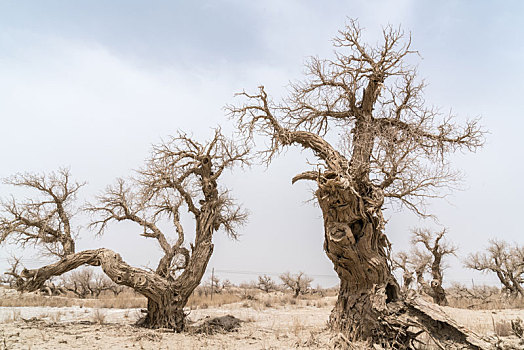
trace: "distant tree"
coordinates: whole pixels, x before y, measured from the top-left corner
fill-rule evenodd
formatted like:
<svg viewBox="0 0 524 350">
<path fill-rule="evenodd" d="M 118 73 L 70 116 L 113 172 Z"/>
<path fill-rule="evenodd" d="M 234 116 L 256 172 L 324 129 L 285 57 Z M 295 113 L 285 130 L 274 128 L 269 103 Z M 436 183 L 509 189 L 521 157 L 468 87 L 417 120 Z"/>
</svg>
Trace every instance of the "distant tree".
<svg viewBox="0 0 524 350">
<path fill-rule="evenodd" d="M 305 294 L 310 290 L 313 279 L 306 275 L 302 272 L 297 272 L 299 273 L 293 275 L 287 272 L 280 276 L 280 280 L 281 279 L 285 288 L 291 289 L 294 293 L 295 298 L 301 294 Z"/>
<path fill-rule="evenodd" d="M 271 292 L 272 291 L 277 290 L 277 286 L 276 284 L 270 276 L 266 275 L 260 275 L 262 276 L 258 276 L 258 279 L 257 288 L 267 293 Z"/>
<path fill-rule="evenodd" d="M 226 291 L 228 291 L 235 286 L 234 285 L 229 279 L 227 279 L 222 281 L 221 288 Z"/>
<path fill-rule="evenodd" d="M 8 270 L 4 273 L 2 279 L 2 283 L 6 283 L 12 288 L 17 286 L 17 282 L 18 282 L 20 278 L 20 274 L 22 267 L 21 262 L 21 258 L 13 256 L 7 260 L 10 266 L 9 266 Z"/>
<path fill-rule="evenodd" d="M 413 229 L 411 239 L 412 249 L 409 255 L 404 252 L 399 252 L 393 260 L 393 264 L 404 270 L 405 275 L 404 279 L 409 279 L 408 275 L 412 276 L 410 271 L 414 271 L 419 289 L 431 296 L 436 304 L 443 305 L 447 305 L 448 303 L 445 290 L 442 286 L 444 265 L 443 260 L 445 256 L 455 254 L 457 248 L 445 240 L 446 229 L 444 229 L 438 232 L 434 232 L 428 229 L 421 228 Z M 428 272 L 431 277 L 430 283 L 427 283 L 424 276 Z"/>
<path fill-rule="evenodd" d="M 403 274 L 402 277 L 403 283 L 402 290 L 405 294 L 409 289 L 413 280 L 413 271 L 409 268 L 410 261 L 408 255 L 404 252 L 399 252 L 393 256 L 392 260 L 393 266 L 393 270 L 401 269 Z"/>
<path fill-rule="evenodd" d="M 202 144 L 181 133 L 166 142 L 154 146 L 152 154 L 136 177 L 129 180 L 120 179 L 97 198 L 98 202 L 87 206 L 85 210 L 93 215 L 93 223 L 89 226 L 102 235 L 110 222 L 130 221 L 141 227 L 143 237 L 156 240 L 161 248 L 163 255 L 154 271 L 131 267 L 115 251 L 105 248 L 75 252 L 74 238 L 78 232 L 71 225 L 70 220 L 76 212 L 72 206 L 73 199 L 83 183 L 72 182 L 69 172 L 64 170 L 46 175 L 23 174 L 7 179 L 6 183 L 35 190 L 42 196 L 24 202 L 14 199 L 2 202 L 3 211 L 0 217 L 0 242 L 11 241 L 22 246 L 35 244 L 58 258 L 58 262 L 36 269 L 21 271 L 18 283 L 18 290 L 34 291 L 40 289 L 51 276 L 58 276 L 84 265 L 101 266 L 105 274 L 117 284 L 128 286 L 148 299 L 147 313 L 138 323 L 143 326 L 153 328 L 171 328 L 177 331 L 184 330 L 185 313 L 183 309 L 194 289 L 199 285 L 213 251 L 212 237 L 217 230 L 222 229 L 231 237 L 237 237 L 236 228 L 245 222 L 247 215 L 230 196 L 227 188 L 219 188 L 218 181 L 224 171 L 236 165 L 248 164 L 248 149 L 225 138 L 217 128 L 210 142 Z M 181 207 L 186 208 L 195 221 L 194 242 L 186 248 L 184 230 L 180 217 Z M 169 240 L 158 224 L 163 220 L 169 220 L 173 227 L 169 230 L 177 233 L 177 240 Z"/>
<path fill-rule="evenodd" d="M 423 291 L 433 298 L 433 302 L 440 305 L 448 305 L 448 301 L 446 297 L 446 292 L 442 286 L 443 275 L 444 271 L 443 259 L 448 255 L 455 255 L 458 248 L 445 240 L 446 229 L 439 232 L 434 232 L 428 229 L 418 228 L 412 231 L 411 243 L 415 246 L 420 245 L 426 250 L 425 254 L 420 253 L 415 255 L 421 257 L 414 262 L 419 266 L 416 266 L 417 282 L 422 287 Z M 422 275 L 424 264 L 431 275 L 431 281 L 428 286 Z"/>
<path fill-rule="evenodd" d="M 75 270 L 66 276 L 63 276 L 62 283 L 62 287 L 66 290 L 71 292 L 80 298 L 98 298 L 103 291 L 110 291 L 115 295 L 120 294 L 123 290 L 123 286 L 120 286 L 115 283 L 105 275 L 94 272 L 92 269 L 86 268 L 79 270 Z"/>
<path fill-rule="evenodd" d="M 485 252 L 479 252 L 469 255 L 463 264 L 468 268 L 487 273 L 491 272 L 496 274 L 505 291 L 512 295 L 524 297 L 524 290 L 523 286 L 524 280 L 524 246 L 513 245 L 501 240 L 491 239 Z"/>
<path fill-rule="evenodd" d="M 232 117 L 237 120 L 239 129 L 254 142 L 263 136 L 266 140 L 260 153 L 267 164 L 292 145 L 311 151 L 318 160 L 311 169 L 295 176 L 291 181 L 308 180 L 318 185 L 315 195 L 323 215 L 325 250 L 341 281 L 336 305 L 331 314 L 329 323 L 332 329 L 356 340 L 371 341 L 377 344 L 408 343 L 413 334 L 407 331 L 409 321 L 402 324 L 396 310 L 394 317 L 386 304 L 400 299 L 398 285 L 391 271 L 390 258 L 390 244 L 384 232 L 385 221 L 382 212 L 385 200 L 391 200 L 412 210 L 419 215 L 426 216 L 424 208 L 425 198 L 442 196 L 442 189 L 454 188 L 459 175 L 449 167 L 448 155 L 457 150 L 475 150 L 483 145 L 483 133 L 476 119 L 461 126 L 435 108 L 426 104 L 423 94 L 425 83 L 417 79 L 417 71 L 408 58 L 416 52 L 411 47 L 411 38 L 399 29 L 389 26 L 383 29 L 383 38 L 375 45 L 368 45 L 362 37 L 362 30 L 356 21 L 350 21 L 333 41 L 335 52 L 332 59 L 311 58 L 306 65 L 306 79 L 291 84 L 289 95 L 276 102 L 269 96 L 264 86 L 260 86 L 257 92 L 241 92 L 242 103 L 228 107 Z M 445 339 L 439 334 L 432 334 L 445 344 L 463 339 Z M 419 315 L 421 307 L 414 309 L 406 303 L 404 307 Z M 426 321 L 431 323 L 433 311 L 428 309 Z"/>
</svg>

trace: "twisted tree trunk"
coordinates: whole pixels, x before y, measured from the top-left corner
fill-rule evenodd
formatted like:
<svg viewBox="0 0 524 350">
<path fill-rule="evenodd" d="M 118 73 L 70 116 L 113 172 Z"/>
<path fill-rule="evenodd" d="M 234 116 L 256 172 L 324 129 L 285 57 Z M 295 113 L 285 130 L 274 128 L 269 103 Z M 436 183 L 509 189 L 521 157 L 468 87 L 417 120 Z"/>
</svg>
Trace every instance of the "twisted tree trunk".
<svg viewBox="0 0 524 350">
<path fill-rule="evenodd" d="M 440 309 L 425 302 L 415 295 L 400 297 L 400 288 L 393 275 L 389 260 L 390 244 L 382 231 L 384 223 L 381 212 L 383 197 L 381 190 L 371 186 L 355 190 L 348 179 L 327 172 L 319 175 L 317 181 L 319 186 L 316 195 L 323 214 L 325 233 L 325 251 L 332 262 L 341 282 L 338 298 L 329 320 L 332 329 L 341 333 L 350 341 L 368 341 L 381 346 L 386 349 L 414 349 L 414 340 L 422 331 L 428 333 L 435 343 L 446 349 L 487 349 L 490 345 L 473 333 L 459 326 Z"/>
<path fill-rule="evenodd" d="M 349 335 L 355 340 L 360 339 L 370 339 L 378 333 L 386 331 L 380 323 L 380 316 L 384 311 L 387 303 L 398 300 L 399 287 L 392 274 L 388 259 L 389 250 L 387 240 L 382 231 L 383 222 L 380 213 L 381 199 L 371 191 L 367 191 L 371 196 L 365 200 L 358 195 L 344 178 L 331 178 L 320 180 L 316 195 L 323 213 L 325 232 L 325 250 L 341 280 L 340 289 L 337 302 L 330 317 L 330 324 L 333 329 Z"/>
</svg>

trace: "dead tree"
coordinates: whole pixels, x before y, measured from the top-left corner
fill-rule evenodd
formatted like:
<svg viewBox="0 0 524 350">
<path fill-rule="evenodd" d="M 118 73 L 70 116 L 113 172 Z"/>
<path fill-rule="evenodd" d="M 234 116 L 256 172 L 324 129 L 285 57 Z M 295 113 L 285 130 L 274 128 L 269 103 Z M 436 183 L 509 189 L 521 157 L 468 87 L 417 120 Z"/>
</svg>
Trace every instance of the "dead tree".
<svg viewBox="0 0 524 350">
<path fill-rule="evenodd" d="M 99 273 L 95 273 L 91 268 L 85 268 L 84 269 L 72 271 L 71 273 L 63 277 L 62 287 L 66 290 L 71 292 L 79 298 L 98 298 L 103 291 L 111 291 L 116 295 L 121 292 L 121 288 L 117 288 L 117 285 L 105 275 Z"/>
<path fill-rule="evenodd" d="M 412 53 L 411 40 L 399 29 L 387 27 L 383 30 L 383 42 L 374 47 L 365 44 L 361 38 L 362 30 L 355 21 L 351 21 L 333 41 L 336 51 L 334 59 L 311 58 L 306 66 L 307 76 L 304 81 L 292 84 L 290 94 L 280 102 L 273 102 L 262 85 L 257 93 L 239 93 L 244 102 L 228 107 L 231 117 L 237 120 L 239 129 L 253 140 L 261 136 L 269 139 L 260 154 L 267 163 L 289 146 L 298 146 L 313 152 L 319 163 L 316 167 L 295 176 L 291 181 L 307 180 L 314 181 L 318 185 L 315 195 L 323 214 L 325 238 L 324 248 L 341 281 L 338 300 L 329 320 L 332 329 L 344 333 L 351 340 L 372 340 L 388 347 L 407 346 L 413 335 L 398 317 L 393 318 L 388 304 L 398 299 L 399 287 L 392 273 L 389 261 L 390 244 L 384 232 L 383 205 L 385 200 L 390 199 L 425 217 L 424 198 L 439 196 L 441 188 L 448 189 L 456 184 L 457 173 L 450 169 L 446 155 L 457 150 L 475 150 L 483 144 L 483 133 L 477 120 L 467 121 L 463 127 L 455 123 L 452 116 L 442 116 L 437 109 L 427 107 L 423 98 L 424 82 L 417 81 L 415 68 L 409 66 L 406 59 Z M 340 148 L 336 148 L 332 138 L 341 134 Z"/>
<path fill-rule="evenodd" d="M 524 297 L 524 289 L 522 285 L 524 284 L 524 247 L 516 245 L 513 246 L 504 241 L 494 239 L 489 241 L 489 245 L 485 252 L 470 254 L 464 264 L 468 268 L 487 273 L 491 272 L 496 274 L 503 287 L 506 292 L 513 296 L 519 296 Z"/>
<path fill-rule="evenodd" d="M 392 270 L 400 269 L 403 273 L 402 278 L 403 282 L 402 287 L 402 291 L 405 295 L 409 289 L 413 281 L 413 272 L 410 268 L 410 260 L 408 256 L 405 252 L 400 252 L 394 256 L 393 255 L 392 262 Z"/>
<path fill-rule="evenodd" d="M 277 286 L 276 284 L 270 276 L 266 275 L 261 275 L 263 276 L 258 276 L 258 283 L 256 284 L 257 288 L 267 293 L 269 293 L 272 291 L 277 290 Z"/>
<path fill-rule="evenodd" d="M 282 280 L 284 287 L 292 290 L 296 299 L 300 294 L 305 294 L 310 290 L 313 279 L 302 272 L 297 272 L 299 273 L 293 275 L 287 272 L 280 276 L 281 281 Z"/>
<path fill-rule="evenodd" d="M 2 278 L 2 283 L 6 283 L 8 284 L 10 288 L 12 288 L 16 287 L 20 277 L 20 272 L 22 268 L 21 259 L 21 258 L 13 256 L 8 260 L 9 265 L 10 265 L 9 269 L 5 272 L 4 273 L 5 278 Z"/>
<path fill-rule="evenodd" d="M 49 194 L 54 200 L 44 202 L 55 206 L 54 210 L 43 211 L 42 205 L 34 207 L 33 202 L 20 206 L 14 199 L 7 207 L 15 218 L 9 221 L 4 220 L 1 233 L 4 238 L 14 235 L 22 243 L 28 242 L 26 238 L 37 240 L 40 245 L 59 243 L 59 261 L 41 268 L 21 271 L 22 282 L 19 289 L 30 291 L 40 288 L 49 277 L 61 275 L 83 265 L 100 266 L 106 275 L 117 284 L 130 287 L 148 299 L 147 313 L 139 324 L 151 328 L 171 328 L 177 331 L 183 331 L 185 316 L 183 309 L 193 290 L 199 285 L 213 251 L 212 237 L 217 230 L 222 229 L 231 237 L 236 237 L 237 226 L 245 222 L 247 215 L 230 196 L 228 190 L 218 187 L 218 180 L 225 170 L 247 162 L 248 148 L 237 145 L 223 136 L 218 129 L 210 142 L 202 144 L 181 133 L 167 142 L 154 146 L 152 154 L 137 177 L 128 181 L 119 180 L 99 197 L 97 203 L 88 206 L 86 210 L 95 216 L 91 225 L 101 235 L 111 222 L 129 221 L 137 224 L 143 237 L 156 240 L 164 253 L 155 270 L 151 271 L 130 266 L 114 251 L 104 248 L 74 252 L 74 246 L 68 238 L 73 236 L 66 230 L 65 220 L 71 217 L 71 213 L 61 209 L 63 201 L 70 198 L 72 182 L 65 176 L 61 177 L 62 181 L 49 185 L 45 177 L 25 176 L 33 180 L 28 184 Z M 194 242 L 188 245 L 185 241 L 185 232 L 181 222 L 180 211 L 184 206 L 195 221 Z M 55 210 L 61 225 L 53 226 L 44 224 L 45 219 L 54 217 Z M 168 220 L 173 226 L 167 230 L 161 229 L 159 223 Z M 174 240 L 168 239 L 167 233 L 175 233 L 178 237 Z M 61 190 L 57 195 L 55 189 Z"/>
<path fill-rule="evenodd" d="M 69 170 L 61 169 L 57 172 L 53 172 L 47 175 L 41 175 L 25 173 L 16 175 L 3 180 L 3 183 L 36 191 L 39 196 L 23 201 L 17 201 L 14 197 L 0 202 L 0 243 L 8 243 L 15 244 L 23 248 L 30 245 L 41 248 L 43 254 L 62 258 L 75 252 L 75 240 L 76 228 L 72 226 L 71 221 L 77 212 L 73 206 L 78 190 L 86 183 L 72 182 Z"/>
<path fill-rule="evenodd" d="M 442 287 L 443 277 L 443 270 L 444 268 L 442 260 L 446 255 L 455 255 L 457 248 L 450 243 L 444 240 L 444 235 L 448 232 L 444 229 L 439 232 L 433 232 L 428 229 L 417 228 L 412 231 L 412 235 L 411 242 L 413 246 L 422 245 L 427 252 L 414 255 L 419 257 L 414 262 L 416 268 L 417 282 L 424 292 L 433 298 L 433 302 L 439 305 L 448 305 L 445 289 Z M 428 270 L 432 278 L 429 284 L 425 281 L 423 275 L 426 270 Z"/>
</svg>

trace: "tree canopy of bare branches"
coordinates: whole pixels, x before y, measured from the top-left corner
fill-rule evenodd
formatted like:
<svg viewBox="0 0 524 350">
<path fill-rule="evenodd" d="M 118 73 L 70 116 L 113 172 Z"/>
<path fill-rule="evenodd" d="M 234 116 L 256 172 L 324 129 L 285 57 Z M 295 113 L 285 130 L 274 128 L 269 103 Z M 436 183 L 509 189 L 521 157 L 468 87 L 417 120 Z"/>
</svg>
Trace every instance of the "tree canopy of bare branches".
<svg viewBox="0 0 524 350">
<path fill-rule="evenodd" d="M 448 255 L 454 255 L 458 249 L 445 239 L 446 229 L 436 232 L 422 228 L 417 228 L 412 231 L 412 235 L 411 242 L 414 247 L 412 253 L 411 264 L 413 265 L 417 278 L 417 282 L 423 291 L 432 297 L 434 302 L 440 305 L 448 305 L 445 291 L 442 286 L 444 265 L 443 264 L 443 258 Z M 424 272 L 429 272 L 432 278 L 429 284 L 424 280 Z M 417 246 L 423 246 L 423 251 L 419 250 Z"/>
<path fill-rule="evenodd" d="M 512 245 L 507 242 L 500 240 L 494 239 L 489 241 L 489 244 L 485 252 L 479 252 L 469 255 L 464 263 L 466 267 L 486 273 L 492 272 L 496 274 L 505 291 L 514 296 L 519 295 L 524 297 L 524 289 L 522 285 L 524 284 L 524 247 L 516 244 Z"/>
<path fill-rule="evenodd" d="M 349 334 L 352 339 L 374 340 L 388 344 L 399 341 L 395 327 L 384 328 L 378 322 L 387 309 L 385 304 L 398 299 L 399 287 L 392 274 L 389 259 L 390 244 L 384 232 L 383 205 L 385 200 L 391 200 L 412 210 L 422 216 L 427 216 L 424 205 L 426 199 L 443 195 L 443 190 L 455 188 L 460 175 L 450 167 L 447 156 L 458 150 L 474 151 L 483 145 L 483 132 L 477 119 L 459 123 L 453 115 L 444 115 L 436 108 L 428 106 L 424 98 L 424 81 L 417 78 L 417 69 L 409 63 L 408 58 L 417 52 L 411 48 L 411 37 L 398 28 L 388 26 L 384 28 L 381 42 L 374 47 L 365 43 L 362 30 L 356 21 L 350 20 L 334 40 L 335 53 L 332 59 L 311 58 L 306 65 L 306 76 L 303 81 L 292 83 L 289 95 L 276 102 L 262 85 L 257 92 L 242 92 L 238 94 L 243 102 L 228 107 L 232 118 L 237 120 L 239 129 L 251 140 L 259 136 L 266 138 L 265 146 L 259 153 L 267 163 L 289 146 L 298 146 L 313 152 L 319 162 L 317 166 L 295 176 L 291 181 L 308 180 L 315 181 L 318 187 L 315 195 L 323 214 L 325 231 L 325 250 L 341 280 L 339 298 L 330 318 L 330 325 L 335 330 Z M 341 140 L 332 140 L 334 135 L 341 135 Z M 408 342 L 410 335 L 400 331 Z M 396 339 L 378 340 L 390 336 Z M 379 294 L 382 301 L 377 304 Z"/>
<path fill-rule="evenodd" d="M 0 201 L 0 243 L 10 243 L 24 247 L 31 244 L 42 248 L 44 253 L 61 258 L 75 252 L 75 244 L 74 240 L 77 233 L 76 228 L 72 226 L 71 220 L 76 213 L 76 209 L 73 206 L 78 191 L 85 183 L 76 182 L 71 179 L 71 175 L 68 169 L 60 169 L 59 171 L 48 174 L 20 174 L 4 179 L 4 184 L 30 189 L 35 193 L 33 198 L 23 201 L 17 200 L 13 197 Z"/>
<path fill-rule="evenodd" d="M 266 275 L 260 275 L 262 276 L 258 276 L 258 281 L 256 284 L 257 288 L 267 293 L 271 292 L 272 291 L 277 290 L 277 286 L 275 282 L 270 276 Z"/>
<path fill-rule="evenodd" d="M 110 186 L 97 199 L 96 203 L 89 204 L 84 209 L 94 217 L 90 227 L 98 234 L 102 234 L 111 222 L 129 221 L 135 223 L 142 237 L 155 240 L 161 248 L 163 255 L 154 271 L 131 267 L 114 251 L 104 248 L 74 252 L 74 243 L 68 220 L 72 215 L 67 206 L 81 185 L 71 181 L 68 172 L 61 171 L 59 175 L 43 176 L 27 175 L 15 177 L 10 183 L 34 187 L 46 193 L 52 199 L 40 202 L 34 201 L 20 204 L 14 199 L 3 206 L 13 218 L 2 220 L 2 237 L 14 236 L 18 243 L 25 244 L 29 239 L 46 248 L 50 245 L 54 250 L 57 242 L 61 244 L 57 262 L 39 269 L 22 271 L 19 289 L 32 291 L 40 288 L 50 277 L 64 274 L 82 265 L 101 266 L 105 274 L 117 284 L 128 286 L 148 298 L 147 314 L 141 321 L 141 325 L 154 328 L 172 328 L 178 331 L 184 330 L 185 315 L 183 309 L 191 293 L 199 285 L 213 250 L 212 236 L 217 230 L 222 229 L 233 238 L 237 236 L 237 228 L 245 222 L 247 214 L 232 198 L 227 189 L 219 187 L 218 180 L 224 171 L 236 165 L 248 164 L 248 148 L 229 140 L 217 129 L 212 139 L 206 143 L 200 143 L 185 134 L 181 133 L 154 147 L 151 156 L 135 178 L 117 180 L 116 184 Z M 184 207 L 195 221 L 194 241 L 188 244 L 179 213 Z M 161 229 L 159 224 L 162 220 L 170 222 L 170 229 Z M 48 202 L 55 208 L 47 209 Z"/>
<path fill-rule="evenodd" d="M 305 294 L 310 290 L 311 286 L 312 278 L 304 274 L 304 272 L 299 272 L 296 274 L 290 274 L 288 271 L 280 276 L 285 288 L 291 289 L 294 293 L 294 297 L 297 298 L 301 294 Z"/>
</svg>

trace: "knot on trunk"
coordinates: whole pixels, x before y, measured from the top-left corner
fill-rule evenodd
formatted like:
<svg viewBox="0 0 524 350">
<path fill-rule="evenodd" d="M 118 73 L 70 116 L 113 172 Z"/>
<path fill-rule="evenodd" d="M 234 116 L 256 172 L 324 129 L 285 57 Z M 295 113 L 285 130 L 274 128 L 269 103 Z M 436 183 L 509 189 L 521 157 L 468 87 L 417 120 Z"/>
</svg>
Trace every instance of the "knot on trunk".
<svg viewBox="0 0 524 350">
<path fill-rule="evenodd" d="M 342 244 L 350 244 L 352 245 L 356 243 L 356 240 L 351 229 L 349 224 L 339 222 L 329 223 L 327 230 L 328 236 L 331 241 Z"/>
</svg>

